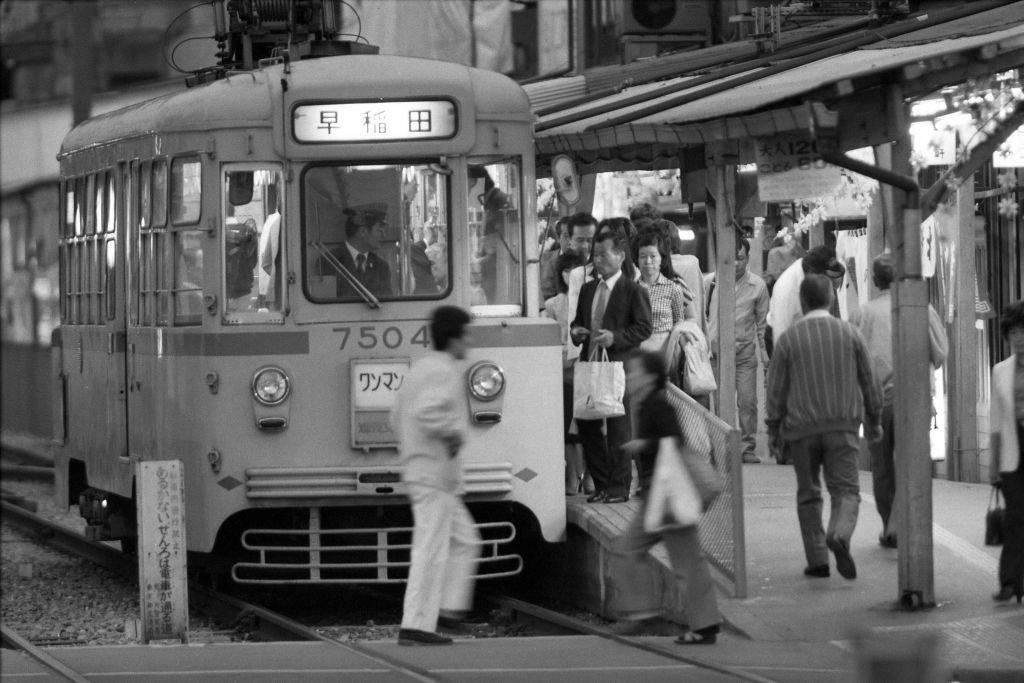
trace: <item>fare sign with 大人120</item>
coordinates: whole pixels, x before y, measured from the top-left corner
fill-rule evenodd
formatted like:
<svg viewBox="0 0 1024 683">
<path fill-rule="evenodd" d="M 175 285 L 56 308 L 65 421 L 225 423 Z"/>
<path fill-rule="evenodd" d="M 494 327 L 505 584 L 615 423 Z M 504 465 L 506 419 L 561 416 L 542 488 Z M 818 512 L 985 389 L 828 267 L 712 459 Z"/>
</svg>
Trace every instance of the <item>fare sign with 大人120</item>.
<svg viewBox="0 0 1024 683">
<path fill-rule="evenodd" d="M 455 104 L 449 100 L 426 100 L 419 101 L 354 102 L 306 104 L 295 107 L 293 114 L 293 134 L 297 141 L 307 143 L 326 143 L 343 142 L 347 143 L 400 141 L 426 139 L 445 139 L 453 137 L 457 131 L 457 114 Z"/>
<path fill-rule="evenodd" d="M 755 155 L 758 178 L 758 193 L 760 201 L 790 201 L 816 198 L 831 195 L 840 182 L 841 169 L 821 159 L 814 141 L 799 137 L 781 135 L 770 138 L 759 138 L 755 140 Z"/>
</svg>

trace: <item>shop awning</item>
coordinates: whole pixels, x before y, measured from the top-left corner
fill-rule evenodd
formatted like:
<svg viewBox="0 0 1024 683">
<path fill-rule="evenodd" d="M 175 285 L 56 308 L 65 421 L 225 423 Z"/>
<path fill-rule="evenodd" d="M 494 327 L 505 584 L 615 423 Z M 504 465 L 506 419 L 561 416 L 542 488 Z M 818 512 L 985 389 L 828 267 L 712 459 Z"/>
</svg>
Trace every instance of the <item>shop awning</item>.
<svg viewBox="0 0 1024 683">
<path fill-rule="evenodd" d="M 687 75 L 621 90 L 613 95 L 551 111 L 549 106 L 537 120 L 536 146 L 539 167 L 544 169 L 552 156 L 566 152 L 575 158 L 582 172 L 673 166 L 682 148 L 718 141 L 740 141 L 792 131 L 807 131 L 813 116 L 821 125 L 832 108 L 830 121 L 842 128 L 847 125 L 838 114 L 843 106 L 856 107 L 864 83 L 920 81 L 929 91 L 964 80 L 964 73 L 986 76 L 1007 68 L 1024 67 L 1024 2 L 1017 2 L 835 54 L 811 55 L 778 64 L 745 70 L 735 68 L 723 79 Z M 687 82 L 699 78 L 698 85 L 687 87 Z"/>
</svg>

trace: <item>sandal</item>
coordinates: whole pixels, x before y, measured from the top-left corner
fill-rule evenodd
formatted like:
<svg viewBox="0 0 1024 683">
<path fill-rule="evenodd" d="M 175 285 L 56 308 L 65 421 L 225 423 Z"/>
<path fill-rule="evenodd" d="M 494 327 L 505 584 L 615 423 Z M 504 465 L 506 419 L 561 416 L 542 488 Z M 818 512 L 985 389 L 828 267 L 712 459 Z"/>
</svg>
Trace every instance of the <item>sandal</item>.
<svg viewBox="0 0 1024 683">
<path fill-rule="evenodd" d="M 686 631 L 679 636 L 674 642 L 682 645 L 709 645 L 716 643 L 716 634 L 713 633 L 703 634 L 693 631 Z"/>
</svg>

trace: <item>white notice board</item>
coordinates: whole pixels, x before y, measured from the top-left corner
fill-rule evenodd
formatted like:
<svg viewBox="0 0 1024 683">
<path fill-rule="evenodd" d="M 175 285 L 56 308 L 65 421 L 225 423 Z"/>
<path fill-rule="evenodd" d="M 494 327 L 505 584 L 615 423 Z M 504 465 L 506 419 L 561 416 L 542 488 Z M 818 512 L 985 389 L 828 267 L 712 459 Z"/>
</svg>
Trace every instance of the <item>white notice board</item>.
<svg viewBox="0 0 1024 683">
<path fill-rule="evenodd" d="M 181 462 L 176 460 L 139 462 L 136 466 L 139 577 L 141 619 L 144 642 L 171 639 L 187 643 L 188 615 L 185 527 L 184 487 Z"/>
<path fill-rule="evenodd" d="M 802 137 L 779 135 L 771 138 L 759 138 L 755 140 L 755 154 L 758 178 L 758 195 L 761 202 L 785 202 L 832 196 L 839 184 L 841 172 L 840 168 L 822 160 L 814 141 Z"/>
</svg>

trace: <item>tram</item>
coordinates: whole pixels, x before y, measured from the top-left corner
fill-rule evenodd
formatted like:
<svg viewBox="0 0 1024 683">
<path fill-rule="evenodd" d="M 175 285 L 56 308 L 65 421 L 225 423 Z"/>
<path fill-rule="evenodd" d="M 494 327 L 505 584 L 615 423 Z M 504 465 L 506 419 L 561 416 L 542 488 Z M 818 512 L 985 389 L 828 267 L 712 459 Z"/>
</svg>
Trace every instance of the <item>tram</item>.
<svg viewBox="0 0 1024 683">
<path fill-rule="evenodd" d="M 393 583 L 405 580 L 412 523 L 388 412 L 410 363 L 430 346 L 428 316 L 437 305 L 455 304 L 471 310 L 473 346 L 464 382 L 472 432 L 465 447 L 467 501 L 485 539 L 478 577 L 503 577 L 522 571 L 523 544 L 560 541 L 565 533 L 562 450 L 560 345 L 556 324 L 538 316 L 532 116 L 526 95 L 514 81 L 492 72 L 431 60 L 355 54 L 302 60 L 270 59 L 248 70 L 84 121 L 65 137 L 60 155 L 60 327 L 54 338 L 59 366 L 57 492 L 61 504 L 78 504 L 93 536 L 134 545 L 138 462 L 179 459 L 184 474 L 186 533 L 190 563 L 240 583 Z"/>
</svg>

